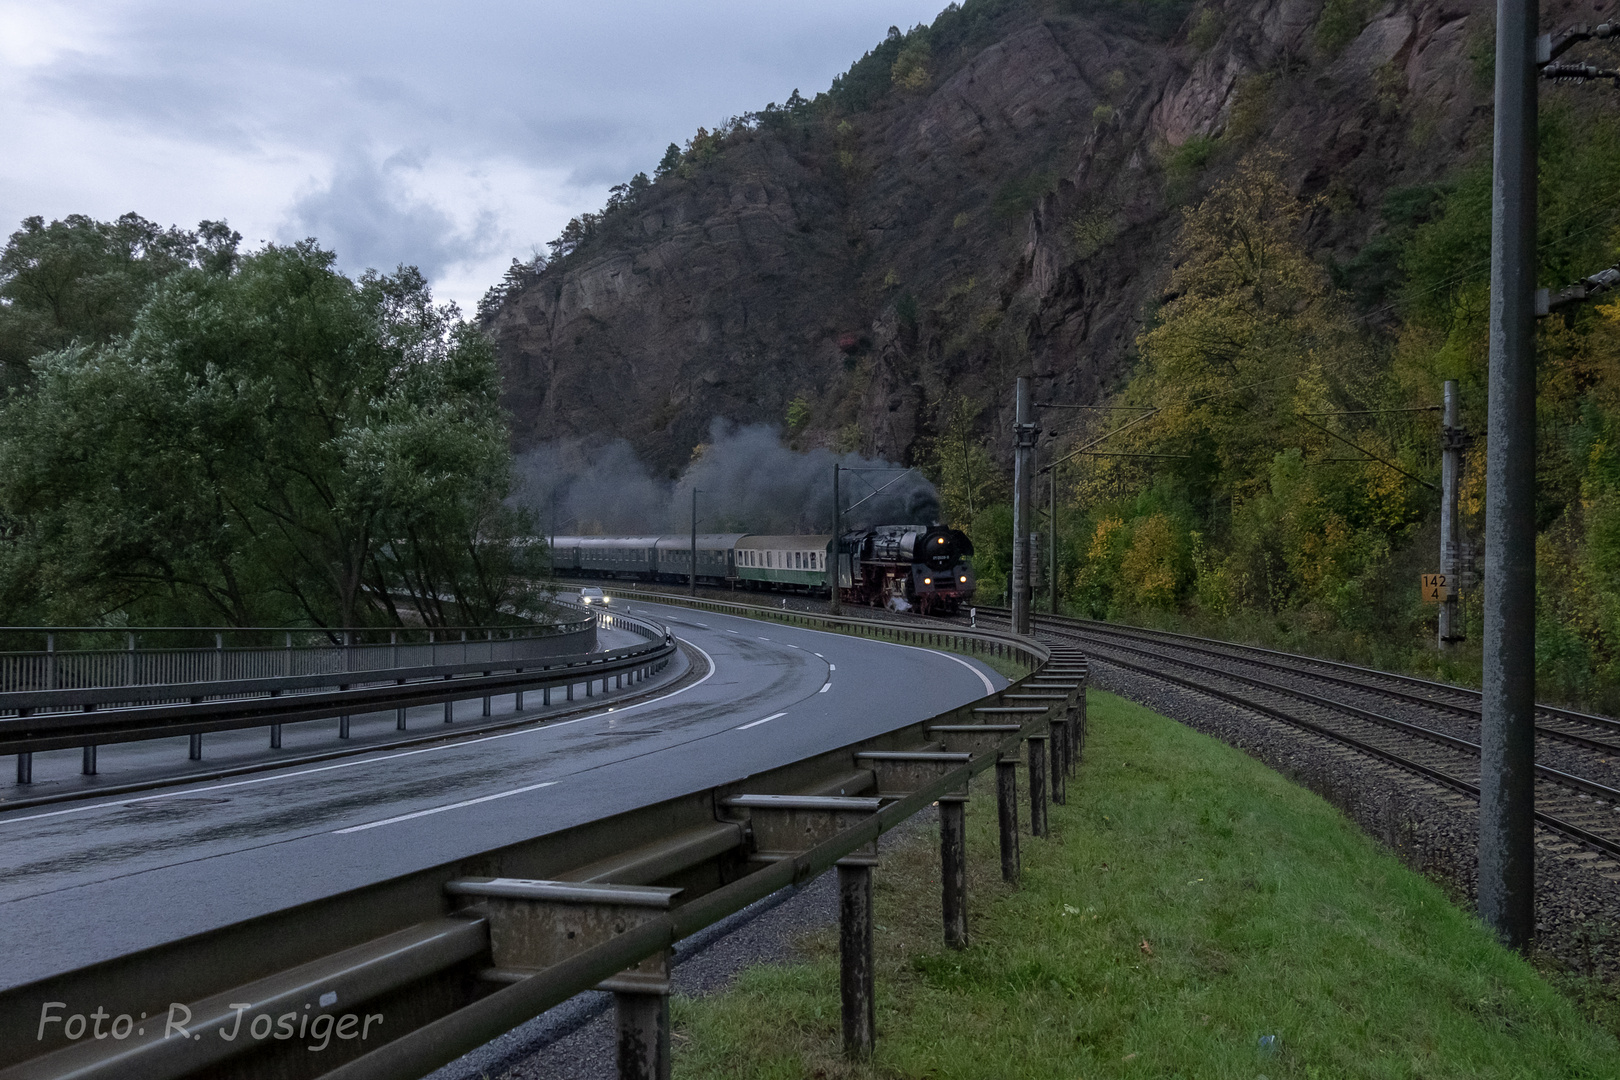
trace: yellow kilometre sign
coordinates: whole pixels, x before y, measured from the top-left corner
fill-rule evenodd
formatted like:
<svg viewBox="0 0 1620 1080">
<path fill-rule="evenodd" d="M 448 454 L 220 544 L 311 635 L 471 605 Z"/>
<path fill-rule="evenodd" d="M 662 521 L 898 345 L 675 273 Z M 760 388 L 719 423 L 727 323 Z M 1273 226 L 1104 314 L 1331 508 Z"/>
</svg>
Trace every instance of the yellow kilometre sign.
<svg viewBox="0 0 1620 1080">
<path fill-rule="evenodd" d="M 1438 603 L 1447 599 L 1449 592 L 1447 575 L 1442 573 L 1423 573 L 1421 577 L 1421 592 L 1422 598 L 1425 602 Z"/>
</svg>

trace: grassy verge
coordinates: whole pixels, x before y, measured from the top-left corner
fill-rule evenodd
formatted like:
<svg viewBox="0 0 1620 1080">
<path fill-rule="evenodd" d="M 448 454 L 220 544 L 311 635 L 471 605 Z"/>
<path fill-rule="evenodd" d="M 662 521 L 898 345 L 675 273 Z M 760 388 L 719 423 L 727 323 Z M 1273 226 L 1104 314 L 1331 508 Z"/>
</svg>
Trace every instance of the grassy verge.
<svg viewBox="0 0 1620 1080">
<path fill-rule="evenodd" d="M 877 871 L 878 1052 L 870 1066 L 840 1060 L 835 932 L 810 937 L 802 964 L 753 969 L 723 996 L 675 1002 L 677 1077 L 1001 1077 L 1376 1078 L 1620 1077 L 1620 1047 L 1432 884 L 1406 869 L 1324 802 L 1231 748 L 1111 695 L 1092 693 L 1089 756 L 1066 807 L 1052 807 L 1053 839 L 1024 841 L 1024 886 L 1015 892 L 1000 884 L 989 778 L 980 778 L 969 811 L 971 948 L 956 954 L 940 946 L 937 851 L 933 842 L 907 845 Z M 1279 1050 L 1260 1048 L 1270 1034 Z"/>
</svg>

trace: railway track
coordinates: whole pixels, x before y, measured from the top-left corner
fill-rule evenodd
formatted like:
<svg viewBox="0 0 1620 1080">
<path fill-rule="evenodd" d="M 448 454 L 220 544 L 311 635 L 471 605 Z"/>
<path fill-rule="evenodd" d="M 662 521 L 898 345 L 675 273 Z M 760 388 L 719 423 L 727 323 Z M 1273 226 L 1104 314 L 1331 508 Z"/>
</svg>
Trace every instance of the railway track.
<svg viewBox="0 0 1620 1080">
<path fill-rule="evenodd" d="M 1037 638 L 1078 645 L 1095 661 L 1220 700 L 1354 750 L 1476 800 L 1479 796 L 1479 695 L 1476 691 L 1351 665 L 1184 635 L 1060 617 L 1036 616 Z M 1550 706 L 1537 706 L 1536 818 L 1540 826 L 1588 848 L 1594 858 L 1620 859 L 1620 723 L 1608 718 Z M 981 610 L 980 617 L 1004 621 L 1004 614 Z"/>
</svg>

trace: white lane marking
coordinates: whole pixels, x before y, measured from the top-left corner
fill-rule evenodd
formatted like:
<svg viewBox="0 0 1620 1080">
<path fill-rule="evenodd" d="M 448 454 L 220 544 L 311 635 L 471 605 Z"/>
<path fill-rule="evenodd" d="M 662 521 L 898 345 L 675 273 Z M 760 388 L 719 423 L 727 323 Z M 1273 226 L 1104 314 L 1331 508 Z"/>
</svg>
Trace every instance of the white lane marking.
<svg viewBox="0 0 1620 1080">
<path fill-rule="evenodd" d="M 736 630 L 727 628 L 725 632 L 736 634 L 740 633 Z"/>
<path fill-rule="evenodd" d="M 785 715 L 785 712 L 779 712 L 763 718 L 740 726 L 734 730 L 746 730 L 758 726 Z"/>
<path fill-rule="evenodd" d="M 819 658 L 825 659 L 824 655 L 817 652 L 812 654 L 816 656 Z"/>
<path fill-rule="evenodd" d="M 818 692 L 819 693 L 824 693 L 830 690 L 831 686 L 831 682 L 829 681 L 822 686 Z"/>
<path fill-rule="evenodd" d="M 761 636 L 757 640 L 766 641 L 770 641 L 771 639 L 767 637 Z"/>
<path fill-rule="evenodd" d="M 702 623 L 695 620 L 692 620 L 694 624 L 698 626 L 706 629 L 711 628 L 706 624 Z"/>
<path fill-rule="evenodd" d="M 372 757 L 359 757 L 329 765 L 200 787 L 190 787 L 132 799 L 96 803 L 24 816 L 0 817 L 0 825 L 81 813 L 114 807 L 126 807 L 167 798 L 190 796 L 202 793 L 256 785 L 403 758 L 491 741 L 546 732 L 608 715 L 603 712 L 572 719 L 469 739 L 457 740 L 412 750 Z M 654 699 L 617 709 L 616 714 L 660 703 L 685 693 L 707 681 L 718 671 L 712 656 L 688 639 L 677 638 L 702 654 L 709 666 L 708 672 L 692 684 Z"/>
<path fill-rule="evenodd" d="M 396 816 L 334 831 L 335 835 L 345 835 L 364 831 L 378 827 L 406 821 L 492 801 L 556 785 L 559 781 L 547 781 L 490 795 Z"/>
<path fill-rule="evenodd" d="M 828 667 L 830 671 L 836 671 L 836 665 L 829 663 Z"/>
</svg>

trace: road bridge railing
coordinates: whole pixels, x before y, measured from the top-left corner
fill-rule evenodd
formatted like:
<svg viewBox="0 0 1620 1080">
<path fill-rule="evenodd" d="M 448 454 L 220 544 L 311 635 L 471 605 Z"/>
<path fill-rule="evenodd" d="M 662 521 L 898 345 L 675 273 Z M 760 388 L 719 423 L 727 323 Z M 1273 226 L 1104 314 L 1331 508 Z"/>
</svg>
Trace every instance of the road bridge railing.
<svg viewBox="0 0 1620 1080">
<path fill-rule="evenodd" d="M 615 993 L 620 1077 L 669 1075 L 668 978 L 672 946 L 756 901 L 836 868 L 839 878 L 844 1049 L 854 1057 L 869 1056 L 874 1038 L 871 888 L 879 836 L 936 803 L 940 811 L 944 940 L 955 948 L 967 943 L 964 804 L 974 777 L 994 769 L 1004 868 L 1016 879 L 1019 836 L 1015 772 L 1021 748 L 1029 747 L 1030 822 L 1045 819 L 1045 799 L 1059 797 L 1082 744 L 1072 726 L 1085 690 L 1085 667 L 1079 654 L 998 633 L 963 631 L 982 650 L 1002 650 L 1031 671 L 1007 688 L 956 708 L 796 762 L 607 818 L 552 832 L 0 992 L 1 1080 L 268 1076 L 387 1080 L 419 1077 L 593 986 Z M 124 1036 L 97 1040 L 84 1034 L 91 1009 L 99 1010 Z M 1043 707 L 1007 701 L 1038 682 Z M 978 722 L 984 730 L 968 739 L 960 729 Z M 144 1013 L 144 1031 L 127 1030 Z"/>
<path fill-rule="evenodd" d="M 166 627 L 131 629 L 56 627 L 0 627 L 0 693 L 153 685 L 331 674 L 355 670 L 423 666 L 520 656 L 533 658 L 587 652 L 594 647 L 595 623 L 590 613 L 556 604 L 555 622 L 473 627 L 319 629 Z"/>
<path fill-rule="evenodd" d="M 488 699 L 494 695 L 517 694 L 539 690 L 550 705 L 550 690 L 564 687 L 571 701 L 574 687 L 637 683 L 665 667 L 677 648 L 666 628 L 652 621 L 618 613 L 589 613 L 573 621 L 569 633 L 500 639 L 492 636 L 438 643 L 440 662 L 412 663 L 394 667 L 335 669 L 312 674 L 138 685 L 90 686 L 0 693 L 0 754 L 17 754 L 19 783 L 31 780 L 31 753 L 68 748 L 85 747 L 85 773 L 95 773 L 94 746 L 181 736 L 192 737 L 192 758 L 200 757 L 202 734 L 258 727 L 271 728 L 271 747 L 279 747 L 282 724 L 338 717 L 341 737 L 347 737 L 349 716 L 395 710 L 399 730 L 404 730 L 407 708 L 443 704 L 449 722 L 455 702 L 478 698 Z M 598 626 L 629 631 L 644 639 L 639 645 L 593 653 Z M 562 640 L 582 650 L 558 655 L 551 647 Z M 435 655 L 416 646 L 400 646 L 419 650 L 404 659 L 429 660 Z M 372 651 L 372 658 L 399 654 Z"/>
</svg>

